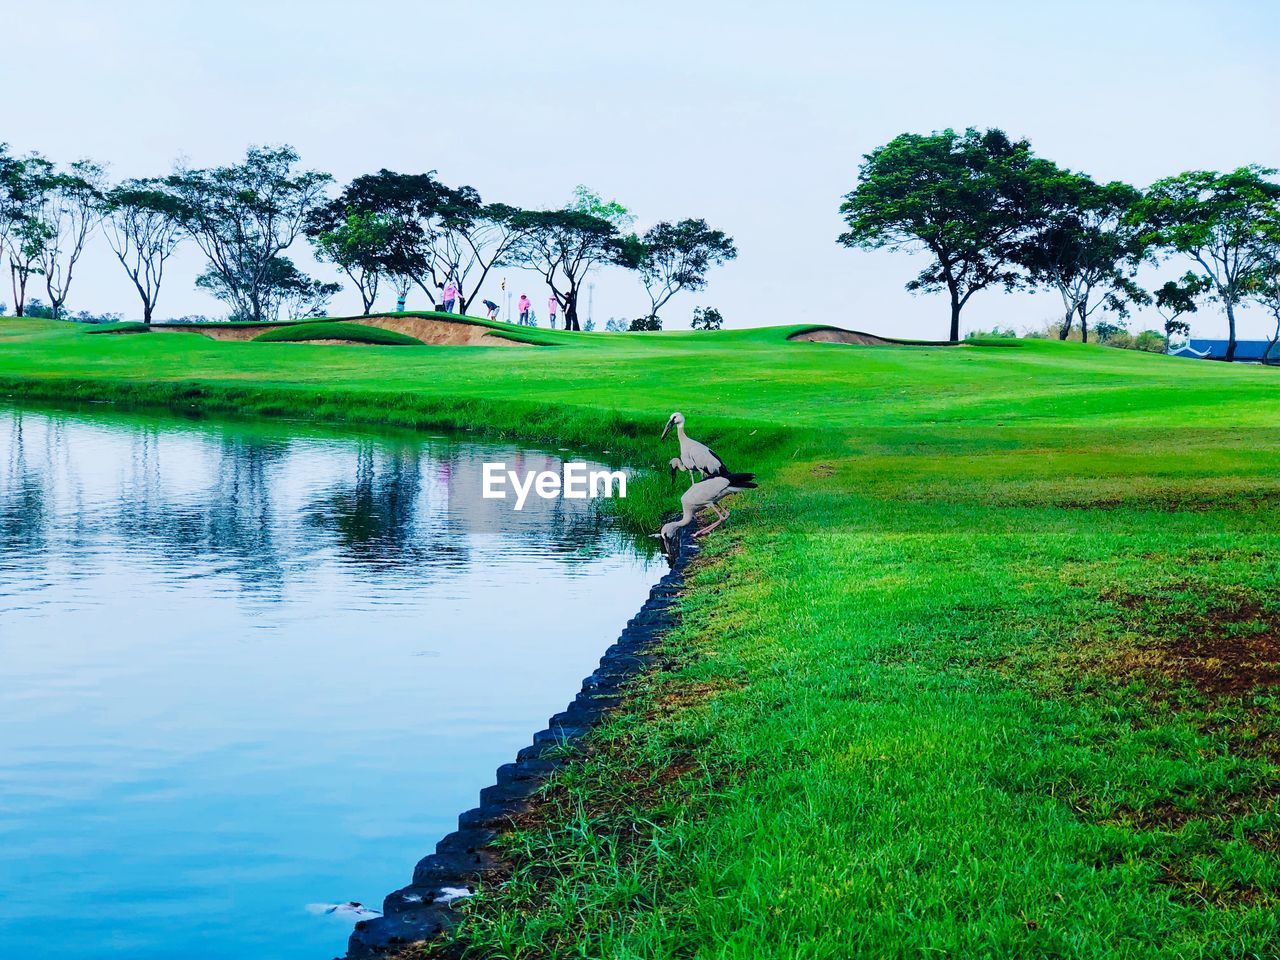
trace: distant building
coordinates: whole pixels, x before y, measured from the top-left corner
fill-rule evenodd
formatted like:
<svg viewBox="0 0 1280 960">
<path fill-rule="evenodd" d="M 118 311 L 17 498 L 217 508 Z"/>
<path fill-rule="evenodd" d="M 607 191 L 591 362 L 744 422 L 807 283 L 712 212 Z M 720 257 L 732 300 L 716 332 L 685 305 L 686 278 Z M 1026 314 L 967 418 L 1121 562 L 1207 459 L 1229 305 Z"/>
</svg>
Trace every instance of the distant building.
<svg viewBox="0 0 1280 960">
<path fill-rule="evenodd" d="M 1222 360 L 1226 358 L 1228 339 L 1192 339 L 1179 347 L 1169 351 L 1170 355 L 1192 358 Z M 1242 362 L 1261 362 L 1272 342 L 1265 340 L 1237 340 L 1234 360 Z M 1272 352 L 1271 358 L 1273 362 L 1280 361 L 1280 343 Z"/>
</svg>

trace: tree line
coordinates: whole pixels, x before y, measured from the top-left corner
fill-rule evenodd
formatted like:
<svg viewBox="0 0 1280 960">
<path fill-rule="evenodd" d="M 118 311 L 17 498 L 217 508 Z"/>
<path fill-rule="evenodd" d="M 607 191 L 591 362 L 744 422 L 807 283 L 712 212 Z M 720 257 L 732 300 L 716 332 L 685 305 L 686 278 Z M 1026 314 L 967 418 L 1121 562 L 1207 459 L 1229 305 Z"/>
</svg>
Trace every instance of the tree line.
<svg viewBox="0 0 1280 960">
<path fill-rule="evenodd" d="M 649 313 L 637 322 L 645 329 L 659 329 L 661 309 L 679 292 L 705 289 L 708 270 L 737 257 L 732 238 L 697 218 L 658 222 L 641 234 L 631 230 L 636 218 L 623 206 L 580 186 L 564 208 L 540 211 L 482 199 L 472 186 L 446 186 L 433 171 L 407 174 L 384 170 L 357 177 L 335 194 L 332 176 L 299 167 L 299 155 L 290 147 L 252 147 L 238 164 L 208 168 L 181 167 L 166 176 L 109 183 L 104 166 L 85 159 L 60 167 L 37 153 L 19 157 L 0 143 L 0 255 L 7 258 L 16 315 L 22 316 L 34 278 L 43 283 L 53 317 L 63 316 L 73 276 L 91 234 L 100 229 L 138 294 L 144 323 L 151 324 L 169 260 L 183 242 L 196 244 L 208 263 L 196 283 L 227 306 L 231 319 L 253 321 L 321 315 L 341 285 L 307 276 L 285 253 L 301 237 L 311 242 L 319 261 L 333 265 L 354 287 L 368 316 L 381 290 L 391 287 L 401 302 L 416 287 L 433 303 L 447 283 L 456 284 L 461 313 L 478 299 L 498 266 L 527 268 L 541 275 L 564 313 L 566 329 L 580 330 L 580 295 L 592 269 L 613 265 L 635 272 L 649 299 Z"/>
<path fill-rule="evenodd" d="M 1273 169 L 1251 164 L 1229 172 L 1191 171 L 1160 179 L 1144 190 L 1117 181 L 1102 183 L 1036 155 L 1027 140 L 1013 140 L 1001 129 L 968 129 L 961 133 L 948 129 L 927 135 L 903 134 L 863 157 L 856 188 L 844 197 L 840 210 L 848 228 L 838 241 L 851 248 L 925 251 L 931 261 L 906 287 L 912 291 L 947 291 L 950 303 L 950 340 L 959 340 L 961 311 L 976 292 L 989 288 L 1054 289 L 1061 296 L 1064 314 L 1057 333 L 1065 340 L 1076 324 L 1087 343 L 1091 316 L 1102 310 L 1124 320 L 1133 306 L 1154 304 L 1164 320 L 1166 337 L 1190 332 L 1185 318 L 1207 297 L 1219 303 L 1226 317 L 1229 360 L 1236 350 L 1236 309 L 1248 300 L 1268 309 L 1277 323 L 1272 345 L 1280 338 L 1280 188 Z M 1135 282 L 1140 265 L 1180 260 L 1190 269 L 1151 292 Z"/>
</svg>

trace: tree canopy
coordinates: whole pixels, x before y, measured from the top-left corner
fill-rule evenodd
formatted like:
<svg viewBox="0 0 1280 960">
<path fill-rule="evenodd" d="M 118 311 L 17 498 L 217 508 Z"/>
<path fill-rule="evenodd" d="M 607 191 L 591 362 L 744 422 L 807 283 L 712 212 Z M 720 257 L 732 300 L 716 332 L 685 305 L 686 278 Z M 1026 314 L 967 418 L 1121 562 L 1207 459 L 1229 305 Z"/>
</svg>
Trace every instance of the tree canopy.
<svg viewBox="0 0 1280 960">
<path fill-rule="evenodd" d="M 1228 345 L 1225 359 L 1233 360 L 1236 347 L 1236 308 L 1248 293 L 1250 284 L 1269 256 L 1267 238 L 1280 219 L 1280 185 L 1270 179 L 1277 171 L 1254 165 L 1223 173 L 1211 171 L 1190 171 L 1155 182 L 1133 214 L 1134 220 L 1145 228 L 1145 242 L 1187 256 L 1198 265 L 1215 296 L 1223 305 L 1228 323 Z"/>
<path fill-rule="evenodd" d="M 857 187 L 845 197 L 840 209 L 849 229 L 838 240 L 848 247 L 925 250 L 933 259 L 906 288 L 913 291 L 947 290 L 950 300 L 950 340 L 958 340 L 960 312 L 975 292 L 996 285 L 1010 290 L 1024 281 L 1016 262 L 1018 243 L 1033 220 L 1042 182 L 1058 173 L 1055 166 L 1035 157 L 1027 140 L 1012 140 L 1000 129 L 956 131 L 950 128 L 927 135 L 903 134 L 866 155 L 859 171 Z"/>
</svg>

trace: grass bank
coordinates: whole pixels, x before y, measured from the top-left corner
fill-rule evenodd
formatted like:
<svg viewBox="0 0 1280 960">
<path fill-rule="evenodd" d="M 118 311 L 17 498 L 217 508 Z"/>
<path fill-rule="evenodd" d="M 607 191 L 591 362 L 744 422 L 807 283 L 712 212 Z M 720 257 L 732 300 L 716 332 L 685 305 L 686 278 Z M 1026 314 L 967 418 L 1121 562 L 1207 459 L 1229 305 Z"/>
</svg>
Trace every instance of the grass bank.
<svg viewBox="0 0 1280 960">
<path fill-rule="evenodd" d="M 673 453 L 656 435 L 675 408 L 732 463 L 760 474 L 761 489 L 739 499 L 692 576 L 681 629 L 666 642 L 667 670 L 650 677 L 545 800 L 538 819 L 512 840 L 512 875 L 469 905 L 460 946 L 506 957 L 1275 957 L 1280 939 L 1280 541 L 1280 437 L 1276 372 L 1044 341 L 941 348 L 786 343 L 794 327 L 706 334 L 540 335 L 558 350 L 221 343 L 171 335 L 91 337 L 72 325 L 0 320 L 0 393 L 171 404 L 362 422 L 463 427 L 659 466 Z M 656 473 L 626 505 L 634 522 L 651 525 L 676 496 Z"/>
</svg>

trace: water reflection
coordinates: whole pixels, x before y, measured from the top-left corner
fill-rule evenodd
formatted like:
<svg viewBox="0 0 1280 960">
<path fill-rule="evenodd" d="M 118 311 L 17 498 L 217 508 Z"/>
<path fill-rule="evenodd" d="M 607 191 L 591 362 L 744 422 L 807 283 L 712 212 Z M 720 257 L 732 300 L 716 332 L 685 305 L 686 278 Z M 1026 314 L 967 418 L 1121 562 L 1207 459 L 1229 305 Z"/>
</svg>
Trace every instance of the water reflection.
<svg viewBox="0 0 1280 960">
<path fill-rule="evenodd" d="M 0 409 L 0 878 L 0 956 L 157 958 L 328 957 L 340 952 L 350 925 L 306 912 L 307 903 L 379 902 L 407 873 L 535 728 L 564 705 L 644 595 L 659 570 L 591 502 L 529 499 L 523 512 L 480 496 L 481 463 L 498 459 L 517 469 L 558 469 L 559 459 L 544 453 L 418 437 L 39 409 Z"/>
</svg>

